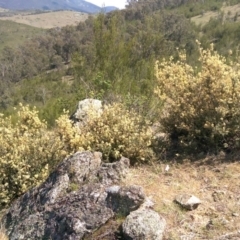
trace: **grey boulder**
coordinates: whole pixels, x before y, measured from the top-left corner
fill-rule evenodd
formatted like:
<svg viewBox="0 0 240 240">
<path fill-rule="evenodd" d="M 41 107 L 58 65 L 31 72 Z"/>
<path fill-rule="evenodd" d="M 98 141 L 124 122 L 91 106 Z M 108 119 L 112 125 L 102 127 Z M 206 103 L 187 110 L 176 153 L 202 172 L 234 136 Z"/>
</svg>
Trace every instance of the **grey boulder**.
<svg viewBox="0 0 240 240">
<path fill-rule="evenodd" d="M 80 126 L 85 124 L 86 123 L 88 119 L 90 114 L 92 114 L 95 116 L 100 117 L 103 111 L 102 101 L 95 99 L 85 99 L 79 102 L 76 110 L 73 115 L 72 113 L 71 119 L 75 122 Z"/>
<path fill-rule="evenodd" d="M 166 223 L 165 219 L 162 217 L 156 212 L 150 209 L 146 208 L 139 208 L 139 209 L 130 213 L 127 217 L 125 221 L 122 226 L 122 228 L 124 239 L 129 240 L 149 240 L 147 239 L 156 240 L 161 240 L 163 236 L 164 228 L 165 230 Z"/>
</svg>

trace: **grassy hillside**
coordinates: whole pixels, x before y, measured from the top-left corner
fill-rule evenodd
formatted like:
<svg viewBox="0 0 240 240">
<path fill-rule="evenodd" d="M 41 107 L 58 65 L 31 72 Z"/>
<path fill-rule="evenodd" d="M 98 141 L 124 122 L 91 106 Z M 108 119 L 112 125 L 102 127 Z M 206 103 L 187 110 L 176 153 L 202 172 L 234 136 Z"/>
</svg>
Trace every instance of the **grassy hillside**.
<svg viewBox="0 0 240 240">
<path fill-rule="evenodd" d="M 202 26 L 206 24 L 210 21 L 211 18 L 216 19 L 220 16 L 222 15 L 224 16 L 224 20 L 230 20 L 235 21 L 235 22 L 240 20 L 239 15 L 240 17 L 240 4 L 237 4 L 232 6 L 228 6 L 224 5 L 219 11 L 207 11 L 202 13 L 202 14 L 192 17 L 191 20 L 197 25 L 202 25 Z"/>
<path fill-rule="evenodd" d="M 11 12 L 5 9 L 0 9 L 0 13 L 3 13 L 0 16 L 0 54 L 4 47 L 8 46 L 9 47 L 14 48 L 22 44 L 28 40 L 36 36 L 41 35 L 46 31 L 43 29 L 49 29 L 59 27 L 63 27 L 69 25 L 77 25 L 79 22 L 87 20 L 88 14 L 79 12 L 69 11 L 44 12 L 39 13 L 35 12 Z"/>
<path fill-rule="evenodd" d="M 0 19 L 0 54 L 3 49 L 3 48 L 7 46 L 11 47 L 15 47 L 23 43 L 27 40 L 31 39 L 34 36 L 39 35 L 45 32 L 44 30 L 23 24 L 17 23 L 11 21 L 3 20 Z"/>
<path fill-rule="evenodd" d="M 47 12 L 31 14 L 25 14 L 21 13 L 12 15 L 13 16 L 8 16 L 0 17 L 1 20 L 9 20 L 14 22 L 21 23 L 35 27 L 40 28 L 48 29 L 57 27 L 61 27 L 69 25 L 77 25 L 80 21 L 84 21 L 88 18 L 88 14 L 79 12 L 69 11 L 55 11 L 53 12 Z"/>
</svg>

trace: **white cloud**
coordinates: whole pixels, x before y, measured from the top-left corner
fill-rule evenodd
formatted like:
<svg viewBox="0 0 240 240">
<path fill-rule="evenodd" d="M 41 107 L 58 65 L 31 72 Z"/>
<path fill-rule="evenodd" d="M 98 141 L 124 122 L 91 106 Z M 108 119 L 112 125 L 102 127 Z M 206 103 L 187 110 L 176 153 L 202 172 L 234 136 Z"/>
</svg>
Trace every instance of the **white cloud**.
<svg viewBox="0 0 240 240">
<path fill-rule="evenodd" d="M 116 1 L 110 0 L 87 0 L 85 1 L 90 2 L 98 6 L 102 7 L 103 5 L 106 6 L 114 6 L 119 8 L 120 9 L 126 8 L 125 7 L 126 4 L 127 6 L 127 0 L 114 0 Z"/>
</svg>

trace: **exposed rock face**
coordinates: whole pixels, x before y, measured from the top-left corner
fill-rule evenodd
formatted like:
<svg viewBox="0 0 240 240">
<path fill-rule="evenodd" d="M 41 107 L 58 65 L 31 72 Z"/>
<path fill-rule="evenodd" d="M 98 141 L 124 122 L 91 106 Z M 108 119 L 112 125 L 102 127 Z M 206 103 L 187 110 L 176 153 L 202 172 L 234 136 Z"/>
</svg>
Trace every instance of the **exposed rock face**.
<svg viewBox="0 0 240 240">
<path fill-rule="evenodd" d="M 95 116 L 101 116 L 103 109 L 102 103 L 100 100 L 94 99 L 84 99 L 86 100 L 79 101 L 77 109 L 73 115 L 72 113 L 71 119 L 78 123 L 80 125 L 84 124 L 87 120 L 89 116 L 89 114 L 93 114 Z"/>
<path fill-rule="evenodd" d="M 107 206 L 113 210 L 115 212 L 119 213 L 123 216 L 127 216 L 130 212 L 136 210 L 145 200 L 145 195 L 141 187 L 137 186 L 122 187 L 116 186 L 112 186 L 107 189 L 108 194 L 107 201 Z"/>
<path fill-rule="evenodd" d="M 101 153 L 79 152 L 64 160 L 42 185 L 31 190 L 14 202 L 8 212 L 3 219 L 3 223 L 7 230 L 10 240 L 32 239 L 37 240 L 37 239 L 70 240 L 81 239 L 90 234 L 113 218 L 116 213 L 122 216 L 127 216 L 130 212 L 139 208 L 145 202 L 145 196 L 141 187 L 135 186 L 122 187 L 118 185 L 120 180 L 125 176 L 129 167 L 129 160 L 125 158 L 121 158 L 118 162 L 107 164 L 108 163 L 101 164 Z M 157 214 L 152 211 L 143 213 L 148 220 Z M 139 221 L 140 226 L 142 221 Z"/>
</svg>

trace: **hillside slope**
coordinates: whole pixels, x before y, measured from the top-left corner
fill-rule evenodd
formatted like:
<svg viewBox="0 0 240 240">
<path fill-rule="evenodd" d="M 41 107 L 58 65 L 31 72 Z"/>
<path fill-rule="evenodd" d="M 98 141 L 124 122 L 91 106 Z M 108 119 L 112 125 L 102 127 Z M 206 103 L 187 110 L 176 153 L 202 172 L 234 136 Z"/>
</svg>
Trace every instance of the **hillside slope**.
<svg viewBox="0 0 240 240">
<path fill-rule="evenodd" d="M 240 4 L 235 4 L 237 5 L 229 6 L 223 6 L 221 9 L 221 11 L 207 11 L 200 15 L 195 16 L 191 18 L 191 22 L 192 20 L 195 24 L 203 26 L 208 23 L 211 19 L 216 19 L 222 15 L 223 15 L 223 19 L 224 21 L 227 20 L 236 21 L 234 22 L 239 21 L 240 9 Z"/>
<path fill-rule="evenodd" d="M 94 13 L 102 11 L 101 10 L 101 8 L 93 4 L 83 0 L 62 0 L 54 1 L 44 0 L 40 1 L 36 0 L 27 0 L 29 1 L 21 0 L 2 0 L 0 3 L 0 7 L 3 8 L 14 10 L 36 9 L 47 10 L 72 10 L 90 13 Z M 112 8 L 109 10 L 113 10 Z"/>
<path fill-rule="evenodd" d="M 27 14 L 29 15 L 17 14 L 12 16 L 6 17 L 0 17 L 0 20 L 9 20 L 15 22 L 29 25 L 35 27 L 39 28 L 48 29 L 58 27 L 63 27 L 69 25 L 77 25 L 80 21 L 84 21 L 87 19 L 88 15 L 87 13 L 82 13 L 74 11 L 56 11 L 54 12 L 49 12 L 37 14 Z"/>
<path fill-rule="evenodd" d="M 41 29 L 33 27 L 23 24 L 17 23 L 10 21 L 5 21 L 0 19 L 0 53 L 6 46 L 11 47 L 16 47 L 35 36 L 42 34 L 45 32 L 43 29 Z"/>
</svg>

